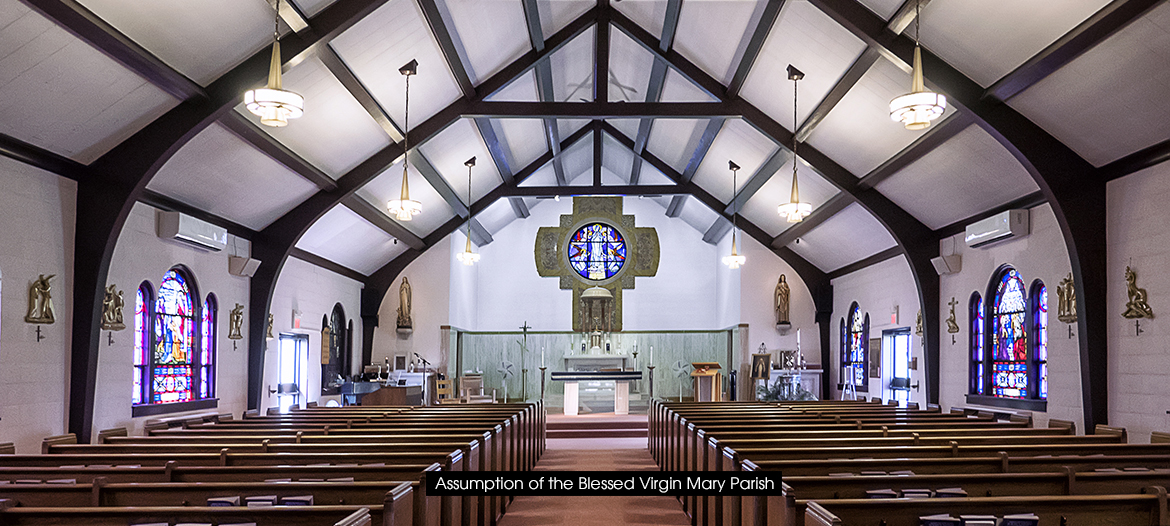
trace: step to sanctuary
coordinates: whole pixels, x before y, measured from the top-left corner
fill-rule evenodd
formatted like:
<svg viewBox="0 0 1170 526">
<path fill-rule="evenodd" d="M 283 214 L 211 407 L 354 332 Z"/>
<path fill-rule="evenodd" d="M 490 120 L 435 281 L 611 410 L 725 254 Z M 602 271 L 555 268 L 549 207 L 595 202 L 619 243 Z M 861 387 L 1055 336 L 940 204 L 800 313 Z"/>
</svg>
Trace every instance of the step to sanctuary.
<svg viewBox="0 0 1170 526">
<path fill-rule="evenodd" d="M 647 415 L 615 415 L 611 413 L 594 413 L 575 416 L 569 416 L 549 414 L 547 425 L 547 438 L 639 438 L 646 437 L 648 433 Z"/>
</svg>

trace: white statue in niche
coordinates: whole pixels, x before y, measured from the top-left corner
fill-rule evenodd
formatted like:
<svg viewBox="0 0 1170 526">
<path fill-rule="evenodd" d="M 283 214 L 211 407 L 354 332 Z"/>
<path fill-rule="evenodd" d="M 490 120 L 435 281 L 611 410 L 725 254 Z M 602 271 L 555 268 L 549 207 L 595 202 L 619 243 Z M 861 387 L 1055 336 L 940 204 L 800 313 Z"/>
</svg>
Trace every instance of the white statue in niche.
<svg viewBox="0 0 1170 526">
<path fill-rule="evenodd" d="M 400 287 L 399 293 L 400 301 L 400 305 L 397 312 L 397 327 L 401 329 L 408 329 L 412 328 L 411 310 L 412 296 L 412 289 L 406 277 L 403 277 Z"/>
<path fill-rule="evenodd" d="M 776 325 L 790 324 L 790 288 L 786 281 L 785 275 L 781 274 L 774 292 L 774 308 L 776 315 Z"/>
</svg>

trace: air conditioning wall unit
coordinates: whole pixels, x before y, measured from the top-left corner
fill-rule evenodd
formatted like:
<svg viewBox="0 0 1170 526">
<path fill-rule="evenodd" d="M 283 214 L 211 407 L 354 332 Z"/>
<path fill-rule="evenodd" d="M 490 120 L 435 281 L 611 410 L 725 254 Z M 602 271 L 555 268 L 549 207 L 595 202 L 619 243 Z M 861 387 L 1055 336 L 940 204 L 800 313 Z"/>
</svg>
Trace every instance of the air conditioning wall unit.
<svg viewBox="0 0 1170 526">
<path fill-rule="evenodd" d="M 1030 218 L 1028 210 L 1022 209 L 1005 211 L 969 225 L 965 228 L 965 241 L 968 246 L 973 248 L 983 246 L 1001 240 L 1027 235 L 1029 231 Z"/>
<path fill-rule="evenodd" d="M 158 210 L 156 214 L 156 235 L 161 238 L 176 240 L 200 248 L 218 252 L 223 250 L 227 247 L 228 236 L 226 228 L 220 227 L 188 215 L 178 212 Z"/>
</svg>

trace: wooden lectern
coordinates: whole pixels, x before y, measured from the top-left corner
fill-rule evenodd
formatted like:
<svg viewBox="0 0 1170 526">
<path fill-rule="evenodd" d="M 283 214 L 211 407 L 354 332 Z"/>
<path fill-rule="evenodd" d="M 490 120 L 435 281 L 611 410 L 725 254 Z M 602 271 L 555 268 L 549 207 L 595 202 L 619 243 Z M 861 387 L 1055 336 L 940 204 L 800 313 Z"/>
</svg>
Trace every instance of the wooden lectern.
<svg viewBox="0 0 1170 526">
<path fill-rule="evenodd" d="M 691 374 L 694 381 L 695 402 L 722 401 L 722 376 L 719 370 L 721 367 L 718 362 L 692 362 L 693 370 Z"/>
</svg>

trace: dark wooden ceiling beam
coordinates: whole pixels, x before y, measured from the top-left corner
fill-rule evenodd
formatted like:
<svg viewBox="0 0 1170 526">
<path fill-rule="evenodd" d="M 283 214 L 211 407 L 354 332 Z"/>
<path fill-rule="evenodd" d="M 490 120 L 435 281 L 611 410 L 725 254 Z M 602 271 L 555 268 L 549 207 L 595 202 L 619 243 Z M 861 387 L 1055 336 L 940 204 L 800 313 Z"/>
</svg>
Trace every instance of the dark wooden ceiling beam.
<svg viewBox="0 0 1170 526">
<path fill-rule="evenodd" d="M 792 157 L 790 150 L 780 147 L 761 165 L 735 194 L 732 200 L 727 206 L 725 212 L 729 214 L 738 214 L 746 204 Z"/>
<path fill-rule="evenodd" d="M 1001 101 L 1006 101 L 1034 85 L 1143 16 L 1163 1 L 1161 0 L 1114 0 L 1090 17 L 996 82 L 986 90 L 984 96 Z"/>
<path fill-rule="evenodd" d="M 688 193 L 687 188 L 671 184 L 664 185 L 582 185 L 560 186 L 519 186 L 509 187 L 502 192 L 502 197 L 514 196 L 537 197 L 565 197 L 611 195 L 644 196 L 683 195 Z"/>
<path fill-rule="evenodd" d="M 802 124 L 796 134 L 796 140 L 803 143 L 844 97 L 880 58 L 881 54 L 873 47 L 867 47 L 835 84 L 834 86 Z"/>
<path fill-rule="evenodd" d="M 816 208 L 800 222 L 789 227 L 773 239 L 771 245 L 775 247 L 781 247 L 786 246 L 807 233 L 855 201 L 848 193 L 840 192 Z"/>
<path fill-rule="evenodd" d="M 90 177 L 89 168 L 82 164 L 50 151 L 25 142 L 5 134 L 0 133 L 0 154 L 28 165 L 77 181 Z"/>
<path fill-rule="evenodd" d="M 539 13 L 539 8 L 536 0 L 523 0 L 524 13 L 528 30 L 530 42 L 535 53 L 546 53 L 546 59 L 539 61 L 535 67 L 534 75 L 537 86 L 538 99 L 543 102 L 554 102 L 555 98 L 552 82 L 551 64 L 547 57 L 552 52 L 547 52 L 548 46 L 544 38 Z M 558 124 L 554 118 L 543 118 L 542 123 L 546 145 L 551 152 L 554 164 L 554 173 L 558 184 L 567 184 L 567 180 L 560 154 L 560 147 L 561 141 Z M 596 24 L 600 11 L 594 8 L 590 25 Z M 585 30 L 589 26 L 583 26 L 581 31 Z"/>
<path fill-rule="evenodd" d="M 665 52 L 671 49 L 681 13 L 682 0 L 668 0 L 662 32 L 659 41 L 659 49 Z M 635 154 L 634 160 L 631 164 L 630 184 L 635 185 L 640 181 L 642 161 L 637 155 L 645 149 L 652 129 L 654 119 L 641 119 L 635 140 L 633 150 Z M 655 56 L 646 93 L 645 102 L 651 103 L 660 101 L 668 71 L 668 64 Z"/>
<path fill-rule="evenodd" d="M 196 98 L 206 99 L 208 95 L 201 86 L 168 65 L 92 12 L 74 0 L 24 0 L 26 4 L 55 23 L 120 64 L 180 101 Z"/>
<path fill-rule="evenodd" d="M 322 47 L 318 57 L 330 72 L 362 107 L 387 135 L 394 141 L 401 141 L 403 137 L 402 129 L 396 125 L 388 113 L 376 99 L 364 84 L 356 76 L 352 70 L 336 52 L 330 44 Z"/>
<path fill-rule="evenodd" d="M 917 17 L 917 13 L 918 9 L 927 7 L 931 0 L 905 0 L 888 22 L 887 27 L 893 34 L 900 34 L 908 28 L 910 24 L 914 22 Z"/>
<path fill-rule="evenodd" d="M 955 112 L 942 121 L 933 125 L 925 132 L 919 135 L 917 139 L 886 161 L 861 178 L 858 184 L 859 188 L 871 188 L 918 160 L 968 127 L 975 120 L 966 112 Z"/>
<path fill-rule="evenodd" d="M 466 64 L 460 54 L 461 45 L 454 34 L 450 31 L 443 19 L 436 0 L 417 0 L 431 34 L 437 43 L 447 66 L 464 96 L 473 99 L 476 95 L 476 88 L 468 73 Z"/>
<path fill-rule="evenodd" d="M 409 158 L 419 172 L 430 185 L 455 212 L 458 217 L 466 218 L 470 217 L 473 233 L 477 230 L 487 232 L 472 215 L 468 204 L 464 203 L 447 181 L 427 158 L 416 148 L 409 153 Z M 490 242 L 490 236 L 479 238 L 483 243 L 476 243 L 481 246 Z"/>
<path fill-rule="evenodd" d="M 624 15 L 620 11 L 610 10 L 609 18 L 614 27 L 627 35 L 636 43 L 656 56 L 665 60 L 677 72 L 715 100 L 727 100 L 727 88 L 714 79 L 700 68 L 686 59 L 675 49 L 664 50 L 660 49 L 660 39 L 654 36 Z"/>
<path fill-rule="evenodd" d="M 342 200 L 341 204 L 387 234 L 412 248 L 425 248 L 421 238 L 384 213 L 381 208 L 371 203 L 366 199 L 355 194 L 351 195 Z"/>
<path fill-rule="evenodd" d="M 698 167 L 702 164 L 713 142 L 725 123 L 725 119 L 721 118 L 717 118 L 709 120 L 702 133 L 697 145 L 682 174 L 682 180 L 690 182 L 697 172 Z M 670 215 L 670 212 L 680 213 L 686 197 L 680 196 L 676 196 L 667 210 L 668 217 L 677 217 L 677 215 Z"/>
<path fill-rule="evenodd" d="M 357 271 L 326 258 L 312 253 L 296 247 L 290 250 L 290 256 L 304 261 L 329 271 L 359 282 L 364 282 L 367 276 Z"/>
<path fill-rule="evenodd" d="M 514 178 L 508 154 L 511 150 L 504 137 L 497 133 L 489 119 L 473 119 L 477 132 L 484 143 L 495 166 L 504 184 L 509 184 Z M 529 217 L 530 213 L 528 206 L 522 199 L 514 198 L 508 200 L 515 216 L 520 219 Z"/>
<path fill-rule="evenodd" d="M 833 280 L 869 267 L 904 254 L 902 248 L 898 246 L 894 246 L 850 264 L 834 270 L 828 273 L 828 279 Z"/>
<path fill-rule="evenodd" d="M 756 62 L 766 40 L 778 18 L 784 4 L 786 0 L 767 0 L 760 18 L 751 30 L 749 39 L 740 58 L 733 76 L 726 89 L 726 98 L 732 98 L 738 96 L 752 69 Z"/>
<path fill-rule="evenodd" d="M 1109 181 L 1119 178 L 1170 160 L 1170 139 L 1168 139 L 1121 158 L 1099 168 L 1104 180 Z"/>
<path fill-rule="evenodd" d="M 232 133 L 290 170 L 324 191 L 331 191 L 337 188 L 336 181 L 260 128 L 248 118 L 233 110 L 227 112 L 220 118 L 219 122 Z"/>
</svg>

